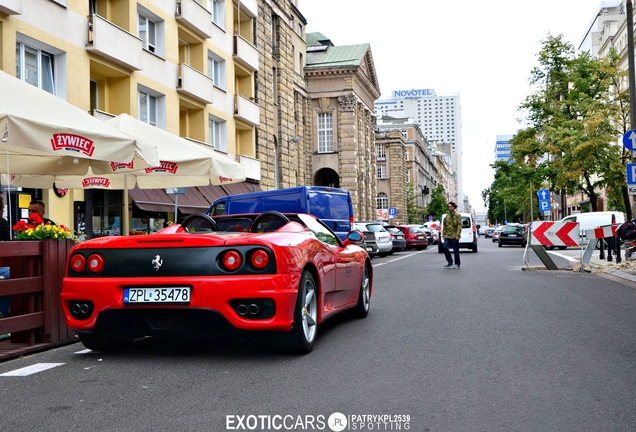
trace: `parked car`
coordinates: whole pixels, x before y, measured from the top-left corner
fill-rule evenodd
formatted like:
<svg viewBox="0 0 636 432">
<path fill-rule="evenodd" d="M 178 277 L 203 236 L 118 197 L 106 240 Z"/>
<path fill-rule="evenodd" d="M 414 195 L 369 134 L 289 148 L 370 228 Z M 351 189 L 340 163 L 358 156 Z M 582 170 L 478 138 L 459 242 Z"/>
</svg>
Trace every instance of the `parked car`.
<svg viewBox="0 0 636 432">
<path fill-rule="evenodd" d="M 499 236 L 503 227 L 502 225 L 502 227 L 498 227 L 493 231 L 492 242 L 498 242 L 499 238 Z"/>
<path fill-rule="evenodd" d="M 428 234 L 424 230 L 426 229 L 421 226 L 413 225 L 400 225 L 396 227 L 403 232 L 405 238 L 406 244 L 406 249 L 411 249 L 422 250 L 427 248 L 429 243 Z M 432 233 L 430 236 L 432 242 Z"/>
<path fill-rule="evenodd" d="M 431 245 L 435 244 L 437 242 L 437 238 L 438 234 L 436 230 L 435 231 L 422 227 L 421 229 L 425 234 L 427 238 L 428 244 Z"/>
<path fill-rule="evenodd" d="M 494 233 L 495 229 L 494 227 L 487 227 L 483 229 L 484 237 L 487 238 L 492 238 Z"/>
<path fill-rule="evenodd" d="M 89 349 L 103 351 L 127 348 L 137 337 L 175 335 L 181 338 L 203 338 L 219 334 L 234 334 L 242 329 L 259 333 L 284 350 L 300 353 L 310 352 L 315 343 L 319 324 L 339 312 L 352 309 L 360 318 L 368 315 L 373 283 L 373 270 L 367 252 L 357 245 L 363 238 L 359 232 L 351 231 L 343 242 L 322 220 L 308 214 L 284 214 L 274 211 L 266 211 L 260 214 L 211 216 L 199 213 L 188 216 L 181 225 L 175 224 L 152 235 L 151 242 L 146 237 L 104 237 L 79 243 L 71 250 L 62 284 L 61 302 L 67 327 L 77 332 L 82 343 Z"/>
<path fill-rule="evenodd" d="M 384 228 L 381 222 L 376 221 L 370 222 L 361 221 L 359 222 L 354 222 L 353 229 L 370 231 L 375 234 L 376 240 L 378 247 L 378 254 L 380 257 L 384 257 L 391 253 L 393 246 L 389 232 Z"/>
<path fill-rule="evenodd" d="M 499 235 L 498 244 L 499 248 L 505 245 L 517 245 L 525 247 L 527 243 L 525 233 L 523 226 L 515 225 L 509 225 L 503 227 Z"/>
<path fill-rule="evenodd" d="M 378 256 L 378 245 L 376 239 L 375 233 L 370 231 L 366 230 L 366 226 L 358 226 L 352 225 L 352 229 L 357 230 L 363 233 L 364 237 L 363 244 L 361 245 L 367 252 L 371 258 Z"/>
<path fill-rule="evenodd" d="M 402 251 L 406 250 L 407 246 L 407 242 L 406 242 L 404 234 L 397 226 L 393 225 L 385 225 L 384 228 L 390 233 L 391 239 L 393 245 L 391 253 Z"/>
</svg>

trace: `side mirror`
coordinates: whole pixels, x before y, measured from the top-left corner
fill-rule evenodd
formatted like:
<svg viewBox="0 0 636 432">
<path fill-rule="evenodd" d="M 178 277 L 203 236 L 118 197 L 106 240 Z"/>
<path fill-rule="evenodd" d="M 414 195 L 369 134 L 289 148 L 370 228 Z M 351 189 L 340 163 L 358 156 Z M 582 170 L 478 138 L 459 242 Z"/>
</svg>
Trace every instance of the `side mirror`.
<svg viewBox="0 0 636 432">
<path fill-rule="evenodd" d="M 363 241 L 364 237 L 361 232 L 357 231 L 350 231 L 347 235 L 346 239 L 351 243 L 357 243 Z"/>
</svg>

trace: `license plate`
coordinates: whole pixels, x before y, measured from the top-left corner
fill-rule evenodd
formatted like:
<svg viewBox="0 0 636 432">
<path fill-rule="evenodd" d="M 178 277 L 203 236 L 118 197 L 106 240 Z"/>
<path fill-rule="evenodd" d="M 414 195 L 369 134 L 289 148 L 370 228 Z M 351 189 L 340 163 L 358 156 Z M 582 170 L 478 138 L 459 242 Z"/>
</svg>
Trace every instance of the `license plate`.
<svg viewBox="0 0 636 432">
<path fill-rule="evenodd" d="M 424 236 L 419 236 L 416 238 L 420 239 L 424 239 Z"/>
<path fill-rule="evenodd" d="M 190 287 L 165 287 L 161 288 L 125 288 L 124 293 L 124 304 L 135 303 L 190 303 Z"/>
<path fill-rule="evenodd" d="M 367 247 L 366 250 L 369 251 L 373 251 L 373 248 L 371 247 Z"/>
</svg>

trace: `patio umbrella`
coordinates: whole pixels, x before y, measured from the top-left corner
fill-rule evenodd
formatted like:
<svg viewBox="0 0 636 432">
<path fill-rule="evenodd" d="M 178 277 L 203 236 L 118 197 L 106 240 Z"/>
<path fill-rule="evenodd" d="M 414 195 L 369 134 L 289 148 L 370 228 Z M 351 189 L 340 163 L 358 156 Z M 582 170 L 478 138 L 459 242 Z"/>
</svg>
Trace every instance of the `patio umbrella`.
<svg viewBox="0 0 636 432">
<path fill-rule="evenodd" d="M 77 175 L 86 174 L 90 165 L 97 172 L 107 171 L 110 161 L 132 162 L 139 168 L 159 165 L 157 150 L 150 142 L 140 143 L 77 107 L 43 90 L 0 71 L 0 172 L 7 173 L 46 175 L 68 174 Z"/>
</svg>

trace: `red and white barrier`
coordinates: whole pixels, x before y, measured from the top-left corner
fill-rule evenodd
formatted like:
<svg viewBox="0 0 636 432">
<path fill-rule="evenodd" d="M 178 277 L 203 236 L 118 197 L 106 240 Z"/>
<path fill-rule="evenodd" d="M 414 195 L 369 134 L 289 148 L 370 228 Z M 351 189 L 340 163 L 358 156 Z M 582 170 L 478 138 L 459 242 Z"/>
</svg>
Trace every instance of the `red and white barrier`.
<svg viewBox="0 0 636 432">
<path fill-rule="evenodd" d="M 532 230 L 531 243 L 535 244 L 539 244 L 543 246 L 579 246 L 579 222 L 556 222 L 544 221 L 542 222 L 533 222 L 531 228 Z"/>
<path fill-rule="evenodd" d="M 599 239 L 609 237 L 616 237 L 616 231 L 619 225 L 617 223 L 616 225 L 612 225 L 594 228 L 595 229 L 586 230 L 586 235 L 587 239 Z"/>
</svg>

